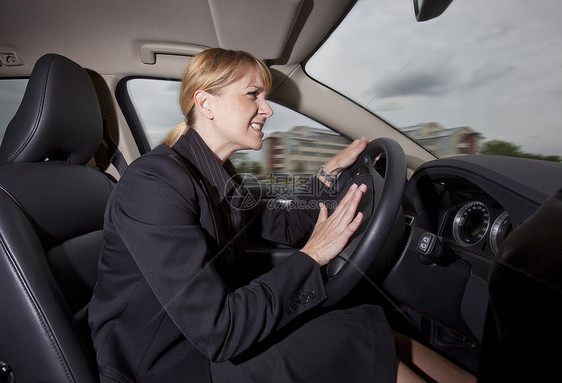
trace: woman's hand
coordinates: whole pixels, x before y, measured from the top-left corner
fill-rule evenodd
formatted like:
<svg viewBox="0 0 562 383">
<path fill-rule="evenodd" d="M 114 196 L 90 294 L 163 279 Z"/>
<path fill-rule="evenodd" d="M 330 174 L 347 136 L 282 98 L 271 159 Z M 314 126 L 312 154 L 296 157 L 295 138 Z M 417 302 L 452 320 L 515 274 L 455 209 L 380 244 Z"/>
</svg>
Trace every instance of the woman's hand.
<svg viewBox="0 0 562 383">
<path fill-rule="evenodd" d="M 359 155 L 366 147 L 368 143 L 366 137 L 362 137 L 355 140 L 344 149 L 333 156 L 330 160 L 325 163 L 324 167 L 324 171 L 328 174 L 332 175 L 334 174 L 336 175 L 350 166 L 356 161 Z"/>
<path fill-rule="evenodd" d="M 356 231 L 360 224 L 363 217 L 361 212 L 355 214 L 358 205 L 367 188 L 365 184 L 358 187 L 355 183 L 350 188 L 333 213 L 328 218 L 328 211 L 325 205 L 321 204 L 317 222 L 310 238 L 301 251 L 310 256 L 321 266 L 326 264 L 343 250 L 352 234 Z"/>
</svg>

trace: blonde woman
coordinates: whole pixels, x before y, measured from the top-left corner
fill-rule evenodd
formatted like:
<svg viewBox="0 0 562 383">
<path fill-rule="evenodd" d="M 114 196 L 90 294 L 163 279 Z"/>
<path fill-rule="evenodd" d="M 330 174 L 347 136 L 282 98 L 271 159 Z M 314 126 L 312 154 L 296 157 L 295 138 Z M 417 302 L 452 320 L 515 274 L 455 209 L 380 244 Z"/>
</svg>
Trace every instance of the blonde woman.
<svg viewBox="0 0 562 383">
<path fill-rule="evenodd" d="M 272 209 L 259 204 L 249 211 L 240 205 L 245 192 L 229 158 L 236 150 L 262 148 L 264 122 L 274 113 L 266 100 L 271 84 L 271 73 L 262 61 L 248 53 L 210 48 L 192 59 L 183 78 L 180 101 L 186 122 L 175 127 L 162 144 L 130 165 L 118 184 L 108 203 L 104 228 L 104 246 L 99 267 L 99 278 L 89 310 L 89 319 L 102 382 L 255 382 L 366 381 L 389 382 L 396 380 L 394 341 L 382 310 L 374 305 L 327 312 L 319 308 L 326 295 L 320 269 L 341 251 L 360 224 L 363 215 L 355 210 L 365 190 L 365 185 L 354 185 L 330 216 L 322 203 L 307 209 Z M 287 244 L 305 242 L 301 249 L 266 273 L 252 280 L 240 280 L 239 275 L 246 234 L 251 230 L 268 239 Z M 323 173 L 310 181 L 320 194 L 302 197 L 321 201 L 330 199 L 330 178 L 352 164 L 367 144 L 364 138 L 355 141 L 325 164 Z"/>
</svg>

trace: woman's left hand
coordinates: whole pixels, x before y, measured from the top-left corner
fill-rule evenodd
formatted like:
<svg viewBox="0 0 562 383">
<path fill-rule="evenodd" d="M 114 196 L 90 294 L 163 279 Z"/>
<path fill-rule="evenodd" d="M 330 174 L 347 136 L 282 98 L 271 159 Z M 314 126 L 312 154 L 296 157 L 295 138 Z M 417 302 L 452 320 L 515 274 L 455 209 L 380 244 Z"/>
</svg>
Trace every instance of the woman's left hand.
<svg viewBox="0 0 562 383">
<path fill-rule="evenodd" d="M 325 163 L 323 167 L 323 171 L 330 176 L 334 177 L 347 168 L 353 164 L 357 159 L 359 155 L 365 148 L 367 144 L 367 140 L 364 136 L 360 138 L 355 140 L 344 149 L 338 153 Z"/>
</svg>

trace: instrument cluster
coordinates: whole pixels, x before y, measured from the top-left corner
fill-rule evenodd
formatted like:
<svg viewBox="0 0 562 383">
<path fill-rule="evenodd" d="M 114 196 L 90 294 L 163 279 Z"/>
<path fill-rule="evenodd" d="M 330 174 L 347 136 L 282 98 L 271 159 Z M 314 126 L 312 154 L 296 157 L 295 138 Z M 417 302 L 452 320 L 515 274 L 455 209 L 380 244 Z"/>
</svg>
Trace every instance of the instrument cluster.
<svg viewBox="0 0 562 383">
<path fill-rule="evenodd" d="M 512 230 L 512 226 L 508 213 L 494 201 L 484 201 L 480 199 L 474 199 L 454 207 L 449 210 L 443 235 L 449 238 L 453 243 L 479 255 L 489 258 L 494 258 L 498 253 L 500 247 L 505 238 Z"/>
</svg>

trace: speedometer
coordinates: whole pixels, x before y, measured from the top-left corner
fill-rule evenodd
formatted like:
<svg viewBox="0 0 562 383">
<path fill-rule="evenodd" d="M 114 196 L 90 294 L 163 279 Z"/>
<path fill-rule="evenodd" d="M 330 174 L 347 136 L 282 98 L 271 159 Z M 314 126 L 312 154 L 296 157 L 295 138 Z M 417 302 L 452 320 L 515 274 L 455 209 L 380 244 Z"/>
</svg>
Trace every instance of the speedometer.
<svg viewBox="0 0 562 383">
<path fill-rule="evenodd" d="M 485 235 L 488 230 L 490 223 L 490 216 L 489 211 L 485 204 L 479 201 L 473 201 L 462 206 L 455 216 L 453 224 L 453 235 L 456 242 L 462 246 L 471 246 L 479 242 Z"/>
<path fill-rule="evenodd" d="M 512 231 L 512 227 L 510 219 L 507 212 L 503 212 L 500 216 L 497 217 L 492 226 L 490 233 L 490 243 L 493 253 L 497 255 L 501 244 L 507 235 Z"/>
</svg>

